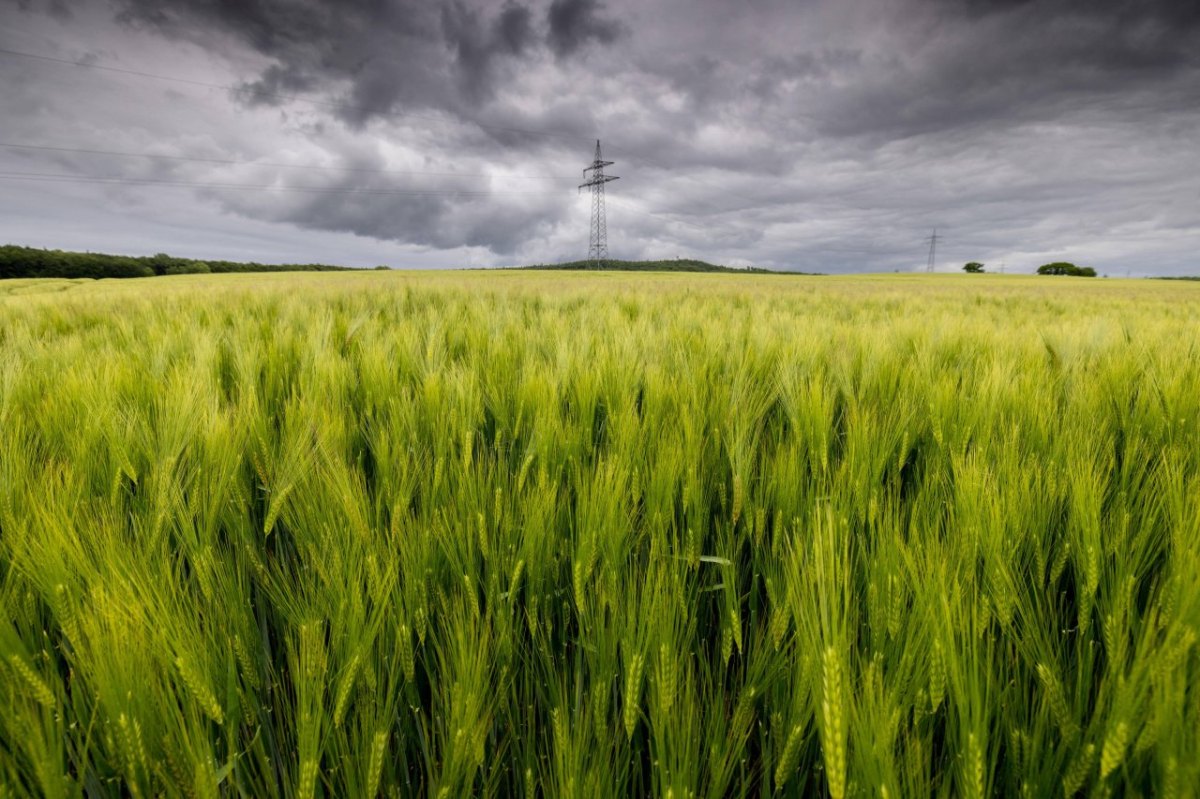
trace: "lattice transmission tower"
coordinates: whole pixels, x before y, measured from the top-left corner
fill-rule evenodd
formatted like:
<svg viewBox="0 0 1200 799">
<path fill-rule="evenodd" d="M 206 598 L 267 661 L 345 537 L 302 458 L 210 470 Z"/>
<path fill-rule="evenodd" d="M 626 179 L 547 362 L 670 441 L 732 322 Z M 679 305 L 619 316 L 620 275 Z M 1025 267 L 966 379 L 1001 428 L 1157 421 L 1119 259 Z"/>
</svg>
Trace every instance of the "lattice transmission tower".
<svg viewBox="0 0 1200 799">
<path fill-rule="evenodd" d="M 608 257 L 605 205 L 605 184 L 619 178 L 618 177 L 604 174 L 604 167 L 613 165 L 614 162 L 602 160 L 600 141 L 597 140 L 594 160 L 591 165 L 583 170 L 584 183 L 580 184 L 579 190 L 589 187 L 592 197 L 591 225 L 588 258 L 594 267 L 600 268 Z M 588 172 L 592 173 L 589 179 Z"/>
<path fill-rule="evenodd" d="M 944 237 L 937 235 L 937 229 L 934 228 L 932 235 L 926 239 L 930 244 L 930 248 L 927 263 L 927 272 L 934 272 L 936 267 L 936 249 L 938 241 Z"/>
</svg>

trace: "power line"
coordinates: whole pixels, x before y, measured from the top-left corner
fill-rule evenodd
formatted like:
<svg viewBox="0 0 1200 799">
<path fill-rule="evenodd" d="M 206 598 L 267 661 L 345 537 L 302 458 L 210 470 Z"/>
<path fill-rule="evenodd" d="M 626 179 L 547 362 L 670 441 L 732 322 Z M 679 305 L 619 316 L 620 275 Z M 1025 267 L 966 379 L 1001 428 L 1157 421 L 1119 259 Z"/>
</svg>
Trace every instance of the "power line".
<svg viewBox="0 0 1200 799">
<path fill-rule="evenodd" d="M 936 257 L 936 250 L 937 242 L 944 237 L 938 236 L 936 226 L 931 236 L 926 239 L 930 244 L 930 248 L 927 265 L 927 272 L 931 272 L 935 271 Z"/>
<path fill-rule="evenodd" d="M 0 172 L 0 179 L 55 183 L 79 183 L 147 185 L 155 185 L 179 187 L 319 193 L 360 194 L 379 196 L 472 196 L 485 197 L 497 195 L 549 195 L 562 193 L 557 191 L 543 190 L 513 191 L 494 191 L 455 189 L 421 189 L 407 190 L 346 187 L 289 186 L 283 185 L 204 182 L 110 176 L 85 176 L 54 173 L 20 172 Z"/>
<path fill-rule="evenodd" d="M 0 54 L 29 58 L 54 63 L 104 71 L 233 92 L 241 94 L 249 91 L 245 85 L 219 84 L 103 65 L 88 61 L 81 61 L 0 48 Z M 543 130 L 486 124 L 472 121 L 475 126 L 485 130 L 536 135 L 575 141 L 580 140 L 578 136 Z M 304 103 L 339 110 L 350 110 L 351 106 L 345 103 L 328 102 L 300 96 L 275 92 L 255 91 L 256 96 Z M 451 121 L 444 117 L 413 112 L 392 110 L 382 116 L 414 118 L 444 123 Z M 759 204 L 761 200 L 724 187 L 719 187 L 724 194 L 742 199 L 755 205 Z M 641 156 L 634 158 L 666 172 L 676 171 L 671 167 L 652 158 Z M 710 179 L 689 173 L 683 176 L 687 179 L 712 186 L 717 185 Z M 532 179 L 559 179 L 539 176 L 528 176 Z M 716 208 L 714 204 L 701 200 L 699 201 Z M 473 175 L 470 177 L 488 177 L 485 175 Z"/>
<path fill-rule="evenodd" d="M 265 162 L 253 160 L 242 160 L 127 152 L 82 148 L 0 142 L 0 147 L 26 150 L 86 154 L 171 161 L 205 163 L 223 165 L 238 165 L 310 170 L 345 172 L 381 175 L 409 175 L 478 178 L 486 178 L 495 176 L 487 173 L 479 173 L 378 169 Z M 574 180 L 574 176 L 530 175 L 503 175 L 504 179 Z"/>
<path fill-rule="evenodd" d="M 429 190 L 397 190 L 350 188 L 259 185 L 228 183 L 216 183 L 113 177 L 64 175 L 51 173 L 0 172 L 0 180 L 13 180 L 42 183 L 63 183 L 153 185 L 171 187 L 277 191 L 322 194 L 358 194 L 392 196 L 448 196 L 483 197 L 501 195 L 550 195 L 559 193 L 546 190 L 534 191 Z M 703 225 L 678 218 L 668 212 L 641 209 L 622 198 L 608 198 L 630 212 L 701 230 L 711 230 L 711 225 Z"/>
<path fill-rule="evenodd" d="M 150 185 L 241 190 L 261 190 L 318 193 L 394 195 L 399 196 L 480 196 L 514 194 L 548 194 L 553 192 L 514 191 L 428 190 L 401 191 L 397 190 L 214 183 L 156 179 L 84 176 L 7 172 L 0 174 L 0 180 L 15 180 L 39 182 Z M 246 165 L 372 174 L 436 175 L 450 177 L 495 177 L 491 175 L 454 172 L 427 172 L 302 165 L 183 156 L 172 156 L 114 151 L 91 148 L 73 148 L 0 142 L 0 146 L 21 149 L 142 158 L 157 160 L 235 165 Z M 0 54 L 64 65 L 243 94 L 250 90 L 246 85 L 221 84 L 106 65 L 88 61 L 70 59 L 0 48 Z M 255 91 L 255 96 L 302 103 L 338 110 L 350 110 L 351 105 L 276 92 Z M 527 134 L 576 141 L 579 137 L 559 132 L 472 122 L 477 128 L 501 132 Z M 702 230 L 709 230 L 710 226 L 679 219 L 677 213 L 645 210 L 613 197 L 620 205 L 635 213 Z M 421 119 L 442 123 L 455 122 L 454 118 L 396 110 L 392 110 L 379 116 Z M 723 192 L 757 205 L 758 199 L 721 187 Z M 645 157 L 637 159 L 668 172 L 674 169 L 662 163 Z M 708 200 L 696 200 L 721 214 L 731 212 Z M 517 178 L 556 180 L 561 178 L 548 175 L 518 175 Z M 702 183 L 715 184 L 708 179 L 688 173 L 684 177 Z"/>
<path fill-rule="evenodd" d="M 88 61 L 74 60 L 19 51 L 4 48 L 0 48 L 0 54 L 28 58 L 48 62 L 99 70 L 196 86 L 200 87 L 230 90 L 237 90 L 237 87 L 206 82 L 183 78 L 165 76 L 129 69 L 103 65 Z"/>
<path fill-rule="evenodd" d="M 604 167 L 613 165 L 614 162 L 602 160 L 600 141 L 597 139 L 594 160 L 591 165 L 583 170 L 584 183 L 578 189 L 588 188 L 592 198 L 592 208 L 588 257 L 596 268 L 600 267 L 602 262 L 608 258 L 606 217 L 604 204 L 606 183 L 619 179 L 618 177 L 604 174 Z M 588 172 L 593 172 L 590 178 Z"/>
<path fill-rule="evenodd" d="M 239 165 L 339 172 L 376 175 L 407 175 L 475 178 L 498 177 L 482 173 L 395 170 L 292 164 L 244 160 L 151 154 L 120 151 L 0 142 L 0 147 L 28 150 L 100 155 L 183 162 L 191 162 L 224 165 Z M 48 179 L 40 182 L 86 182 L 91 183 L 151 181 L 147 179 L 123 178 L 118 176 L 54 175 L 9 172 L 0 179 Z M 711 226 L 680 219 L 677 212 L 645 210 L 621 198 L 613 197 L 605 200 L 613 202 L 634 213 L 701 230 L 710 230 Z M 545 175 L 501 175 L 504 179 L 513 178 L 556 180 L 574 180 L 574 177 Z M 290 189 L 271 185 L 270 189 L 338 192 L 345 193 L 351 190 L 326 187 L 297 187 Z M 733 212 L 706 200 L 696 200 L 720 215 Z M 498 191 L 490 194 L 507 194 L 518 192 Z M 269 188 L 254 186 L 243 186 L 248 189 Z M 463 194 L 463 191 L 446 190 L 454 194 Z M 222 184 L 220 188 L 232 188 L 233 186 Z M 183 185 L 182 180 L 169 185 Z M 482 196 L 487 192 L 474 192 Z"/>
<path fill-rule="evenodd" d="M 89 61 L 83 61 L 0 48 L 0 54 L 26 58 L 52 63 L 133 76 L 237 93 L 246 93 L 246 85 L 221 84 L 105 65 Z M 255 162 L 241 162 L 225 159 L 211 159 L 127 153 L 79 148 L 55 148 L 64 151 L 131 157 L 141 157 L 171 160 L 234 164 Z M 338 110 L 350 110 L 349 104 L 323 101 L 301 96 L 275 92 L 257 91 L 256 96 L 303 103 Z M 576 136 L 556 132 L 472 122 L 475 126 L 485 130 L 536 135 L 563 139 L 578 140 Z M 446 117 L 392 110 L 382 116 L 422 119 L 444 123 L 452 121 Z M 721 187 L 724 193 L 757 205 L 761 200 Z M 271 166 L 283 168 L 310 168 L 343 171 L 335 167 L 302 167 L 295 165 L 257 163 L 263 166 Z M 668 165 L 645 157 L 637 159 L 668 172 L 674 171 Z M 710 201 L 700 199 L 696 201 L 722 214 L 730 212 Z M 685 178 L 715 187 L 714 181 L 688 173 Z M 49 146 L 20 145 L 14 143 L 1 146 L 51 150 Z M 513 176 L 534 179 L 559 179 L 551 176 Z M 465 173 L 453 173 L 453 176 L 474 177 L 492 177 L 489 175 L 469 175 Z M 675 219 L 676 222 L 700 228 L 707 227 Z M 660 213 L 637 211 L 662 218 Z M 345 167 L 344 171 L 359 171 Z M 411 174 L 436 174 L 412 172 Z"/>
<path fill-rule="evenodd" d="M 121 74 L 205 88 L 222 90 L 238 94 L 252 93 L 257 97 L 305 103 L 322 107 L 345 111 L 355 110 L 351 104 L 318 100 L 302 96 L 252 89 L 246 85 L 221 84 L 99 64 L 94 62 L 55 57 L 4 48 L 0 48 L 0 54 L 37 60 L 47 62 Z M 577 142 L 584 137 L 572 134 L 527 128 L 499 125 L 470 120 L 469 123 L 483 130 L 556 138 Z M 391 109 L 378 116 L 393 117 L 404 117 L 444 123 L 456 121 L 447 117 L 400 110 Z"/>
</svg>

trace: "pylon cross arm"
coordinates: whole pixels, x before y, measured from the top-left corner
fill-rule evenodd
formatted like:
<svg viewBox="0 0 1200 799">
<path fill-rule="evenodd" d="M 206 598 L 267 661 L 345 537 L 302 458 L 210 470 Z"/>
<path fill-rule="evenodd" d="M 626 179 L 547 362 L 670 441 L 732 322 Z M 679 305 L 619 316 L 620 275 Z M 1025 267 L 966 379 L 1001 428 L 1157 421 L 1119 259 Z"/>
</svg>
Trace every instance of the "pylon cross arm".
<svg viewBox="0 0 1200 799">
<path fill-rule="evenodd" d="M 620 178 L 604 174 L 603 168 L 615 164 L 610 161 L 604 161 L 601 156 L 600 143 L 597 139 L 595 156 L 591 165 L 583 170 L 584 183 L 579 185 L 579 190 L 590 189 L 592 196 L 592 208 L 588 259 L 597 266 L 608 257 L 606 218 L 604 204 L 604 184 Z"/>
</svg>

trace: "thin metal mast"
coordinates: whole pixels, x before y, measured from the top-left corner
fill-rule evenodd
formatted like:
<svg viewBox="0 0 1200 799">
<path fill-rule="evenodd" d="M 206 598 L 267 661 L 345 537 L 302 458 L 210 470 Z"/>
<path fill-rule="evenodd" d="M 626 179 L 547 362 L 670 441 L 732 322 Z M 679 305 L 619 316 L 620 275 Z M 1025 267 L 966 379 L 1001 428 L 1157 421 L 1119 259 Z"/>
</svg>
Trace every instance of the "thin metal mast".
<svg viewBox="0 0 1200 799">
<path fill-rule="evenodd" d="M 604 203 L 605 193 L 604 184 L 620 178 L 604 174 L 604 167 L 612 165 L 614 162 L 602 160 L 600 141 L 597 140 L 594 160 L 591 165 L 583 170 L 584 183 L 580 184 L 579 189 L 589 188 L 592 195 L 591 225 L 588 258 L 594 268 L 600 268 L 608 257 L 606 216 Z M 589 179 L 589 172 L 593 173 Z"/>
<path fill-rule="evenodd" d="M 934 228 L 932 235 L 926 240 L 930 242 L 930 247 L 927 265 L 927 272 L 931 272 L 935 271 L 936 257 L 936 246 L 938 241 L 941 237 L 937 234 L 936 228 Z"/>
</svg>

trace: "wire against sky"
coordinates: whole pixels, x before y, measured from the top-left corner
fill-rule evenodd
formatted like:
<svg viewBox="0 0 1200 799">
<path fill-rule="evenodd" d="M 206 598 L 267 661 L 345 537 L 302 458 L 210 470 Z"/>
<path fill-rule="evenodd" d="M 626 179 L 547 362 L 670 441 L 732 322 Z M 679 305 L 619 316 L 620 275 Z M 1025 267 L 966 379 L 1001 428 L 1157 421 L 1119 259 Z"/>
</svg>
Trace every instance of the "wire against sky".
<svg viewBox="0 0 1200 799">
<path fill-rule="evenodd" d="M 266 162 L 254 160 L 243 160 L 127 152 L 96 149 L 0 142 L 0 147 L 23 150 L 97 155 L 227 165 L 237 165 L 340 172 L 380 175 L 405 175 L 480 178 L 495 177 L 490 173 L 471 173 L 465 172 L 380 169 Z M 504 179 L 558 180 L 574 182 L 575 176 L 531 175 L 505 175 Z"/>
<path fill-rule="evenodd" d="M 250 91 L 246 83 L 237 85 L 213 83 L 100 64 L 92 61 L 75 60 L 31 53 L 0 47 L 0 54 L 145 78 L 226 91 L 243 95 Z M 472 120 L 468 123 L 481 129 L 507 133 L 527 134 L 575 142 L 592 141 L 594 137 L 589 135 L 585 138 L 578 135 L 540 129 L 497 125 Z M 353 110 L 350 104 L 324 101 L 298 95 L 254 90 L 254 96 L 305 103 L 315 106 L 344 111 Z M 680 174 L 677 169 L 649 157 L 631 152 L 624 157 L 635 162 L 639 161 L 693 182 L 715 186 L 715 182 L 703 176 L 689 172 Z M 391 111 L 381 116 L 427 120 L 443 124 L 451 124 L 464 121 L 455 118 L 407 111 Z M 722 186 L 723 193 L 757 204 L 760 200 Z M 805 117 L 816 118 L 810 114 L 800 114 Z M 540 175 L 535 178 L 530 179 L 543 179 Z"/>
<path fill-rule="evenodd" d="M 354 111 L 352 104 L 318 100 L 302 96 L 251 89 L 248 84 L 220 84 L 105 65 L 90 61 L 75 60 L 43 55 L 0 47 L 0 55 L 28 58 L 47 62 L 127 75 L 205 88 L 216 89 L 244 95 L 252 92 L 257 97 L 303 103 L 343 111 Z M 444 124 L 467 123 L 483 130 L 554 138 L 575 142 L 589 141 L 593 138 L 559 132 L 494 124 L 402 110 L 392 110 L 379 115 L 387 117 L 420 119 Z"/>
<path fill-rule="evenodd" d="M 204 182 L 112 176 L 67 175 L 51 173 L 0 171 L 0 179 L 32 182 L 162 186 L 169 187 L 340 194 L 357 194 L 391 196 L 413 196 L 483 197 L 506 195 L 557 194 L 553 191 L 489 191 L 452 189 L 402 190 Z M 310 169 L 370 174 L 400 174 L 454 177 L 494 177 L 494 175 L 451 172 L 444 173 L 395 170 L 374 170 L 350 167 L 326 167 L 185 156 L 163 156 L 147 153 L 133 153 L 90 148 L 73 148 L 0 141 L 0 146 L 33 151 L 74 153 L 228 165 L 253 165 L 280 168 Z M 248 90 L 246 85 L 220 84 L 76 60 L 0 48 L 0 55 L 19 57 L 63 65 L 225 91 L 240 95 Z M 688 222 L 669 212 L 644 210 L 627 201 L 617 199 L 617 204 L 636 214 L 701 230 L 711 230 L 713 226 Z M 580 142 L 580 137 L 551 131 L 493 125 L 471 121 L 479 129 L 535 135 Z M 256 92 L 257 96 L 303 103 L 338 110 L 349 110 L 349 104 L 324 101 L 296 95 L 268 92 Z M 426 120 L 446 124 L 458 121 L 448 117 L 393 110 L 383 116 Z M 510 177 L 543 180 L 574 179 L 545 175 L 519 175 Z M 667 171 L 672 169 L 652 159 L 641 157 L 637 159 Z M 689 174 L 683 177 L 702 183 L 711 182 L 700 176 Z M 753 198 L 725 189 L 726 193 L 754 202 Z M 719 214 L 726 213 L 707 201 L 700 200 Z"/>
<path fill-rule="evenodd" d="M 93 176 L 50 173 L 0 171 L 0 179 L 42 182 L 154 185 L 182 187 L 320 193 L 361 194 L 391 196 L 472 196 L 485 197 L 499 195 L 560 195 L 562 191 L 542 190 L 504 191 L 453 189 L 419 189 L 407 190 L 352 187 L 328 187 L 212 182 L 199 182 L 162 179 L 137 178 L 118 176 Z"/>
</svg>

